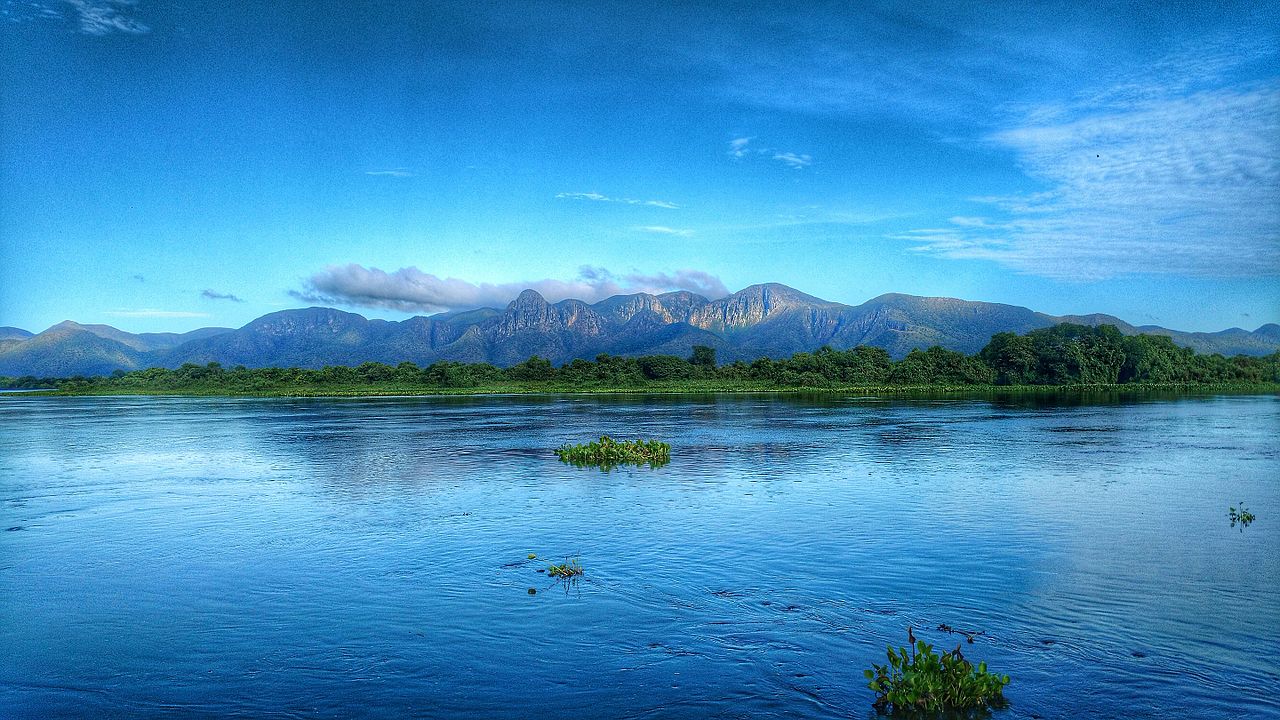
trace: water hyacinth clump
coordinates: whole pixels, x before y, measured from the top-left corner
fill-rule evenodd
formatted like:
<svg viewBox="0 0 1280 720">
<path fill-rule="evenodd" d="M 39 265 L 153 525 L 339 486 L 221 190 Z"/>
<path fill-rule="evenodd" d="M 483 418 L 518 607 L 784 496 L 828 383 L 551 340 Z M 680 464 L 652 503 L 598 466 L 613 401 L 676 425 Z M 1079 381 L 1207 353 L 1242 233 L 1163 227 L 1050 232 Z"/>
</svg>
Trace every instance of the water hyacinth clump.
<svg viewBox="0 0 1280 720">
<path fill-rule="evenodd" d="M 605 434 L 598 441 L 577 445 L 564 445 L 555 451 L 561 461 L 577 465 L 594 465 L 606 468 L 624 464 L 648 465 L 655 467 L 668 463 L 670 459 L 670 448 L 669 444 L 654 440 L 617 441 Z"/>
<path fill-rule="evenodd" d="M 958 645 L 955 650 L 939 654 L 934 651 L 932 645 L 917 640 L 908 628 L 908 638 L 911 643 L 910 655 L 905 648 L 887 648 L 889 664 L 876 666 L 864 671 L 870 689 L 876 693 L 875 706 L 880 712 L 895 716 L 911 717 L 923 713 L 983 710 L 1004 705 L 1003 687 L 1010 681 L 1008 676 L 989 673 L 984 662 L 975 666 L 965 659 Z"/>
<path fill-rule="evenodd" d="M 566 559 L 564 564 L 550 566 L 547 570 L 547 574 L 552 577 L 567 579 L 584 575 L 584 569 L 579 562 L 577 558 Z"/>
</svg>

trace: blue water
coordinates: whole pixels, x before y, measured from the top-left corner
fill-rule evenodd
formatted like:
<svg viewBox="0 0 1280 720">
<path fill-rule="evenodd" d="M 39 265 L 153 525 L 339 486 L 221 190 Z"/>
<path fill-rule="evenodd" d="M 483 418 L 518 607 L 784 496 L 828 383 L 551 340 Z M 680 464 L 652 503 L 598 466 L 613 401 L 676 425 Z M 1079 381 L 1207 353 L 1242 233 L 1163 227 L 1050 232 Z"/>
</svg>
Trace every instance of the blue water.
<svg viewBox="0 0 1280 720">
<path fill-rule="evenodd" d="M 1118 401 L 1095 404 L 966 400 L 922 402 L 724 396 L 705 398 L 617 397 L 309 400 L 0 397 L 0 717 L 318 717 L 653 718 L 872 717 L 863 671 L 913 626 L 920 637 L 948 648 L 963 640 L 935 629 L 940 623 L 981 633 L 963 652 L 1013 677 L 1000 718 L 1280 718 L 1280 398 L 1263 396 Z M 602 471 L 561 465 L 550 449 L 603 434 L 665 438 L 674 448 L 667 467 Z M 576 555 L 587 573 L 577 584 L 558 583 L 536 570 Z M 1248 528 L 1230 527 L 1226 510 L 1242 500 L 1258 519 Z"/>
</svg>

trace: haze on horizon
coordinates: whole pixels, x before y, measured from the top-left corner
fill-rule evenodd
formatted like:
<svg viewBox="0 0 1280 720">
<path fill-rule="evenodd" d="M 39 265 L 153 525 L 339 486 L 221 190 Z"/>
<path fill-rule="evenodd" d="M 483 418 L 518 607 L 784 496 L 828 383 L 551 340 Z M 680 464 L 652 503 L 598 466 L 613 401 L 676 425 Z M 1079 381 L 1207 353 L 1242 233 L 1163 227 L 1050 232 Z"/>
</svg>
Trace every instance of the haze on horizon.
<svg viewBox="0 0 1280 720">
<path fill-rule="evenodd" d="M 851 306 L 888 291 L 1008 303 L 1051 314 L 1108 313 L 1135 323 L 1204 332 L 1280 321 L 1280 8 L 1259 3 L 1024 4 L 991 2 L 822 4 L 799 10 L 699 4 L 432 3 L 207 3 L 149 0 L 4 0 L 0 28 L 0 323 L 38 331 L 67 318 L 139 332 L 239 325 L 274 310 L 320 303 L 389 319 L 506 302 L 528 286 L 552 300 L 684 288 L 713 298 L 755 283 L 777 282 Z"/>
</svg>

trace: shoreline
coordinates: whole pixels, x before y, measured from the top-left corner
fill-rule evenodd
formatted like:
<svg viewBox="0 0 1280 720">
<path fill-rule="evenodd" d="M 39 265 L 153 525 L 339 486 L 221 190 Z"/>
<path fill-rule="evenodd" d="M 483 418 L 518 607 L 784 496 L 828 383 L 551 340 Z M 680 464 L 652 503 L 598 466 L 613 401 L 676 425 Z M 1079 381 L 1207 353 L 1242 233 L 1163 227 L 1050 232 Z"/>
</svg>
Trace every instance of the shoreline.
<svg viewBox="0 0 1280 720">
<path fill-rule="evenodd" d="M 705 383 L 658 384 L 642 387 L 577 387 L 543 383 L 513 383 L 466 388 L 349 386 L 344 388 L 307 387 L 249 390 L 222 388 L 111 388 L 78 390 L 38 389 L 2 393 L 12 397 L 82 397 L 105 396 L 310 398 L 501 396 L 671 395 L 855 395 L 865 397 L 986 397 L 1008 395 L 1172 394 L 1185 395 L 1280 395 L 1280 383 L 1246 384 L 1219 383 L 1215 384 L 1164 383 L 974 386 L 868 386 L 784 387 L 726 383 Z"/>
</svg>

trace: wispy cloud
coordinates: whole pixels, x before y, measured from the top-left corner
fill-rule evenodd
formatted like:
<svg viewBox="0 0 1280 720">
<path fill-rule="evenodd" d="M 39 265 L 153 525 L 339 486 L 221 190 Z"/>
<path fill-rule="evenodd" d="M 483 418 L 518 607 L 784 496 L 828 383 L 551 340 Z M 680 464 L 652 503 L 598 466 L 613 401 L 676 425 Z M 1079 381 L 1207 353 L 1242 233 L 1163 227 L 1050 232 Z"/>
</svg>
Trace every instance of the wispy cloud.
<svg viewBox="0 0 1280 720">
<path fill-rule="evenodd" d="M 914 242 L 916 250 L 949 258 L 991 260 L 1023 272 L 1062 279 L 1089 280 L 1139 273 L 1227 277 L 1280 275 L 1280 82 L 1226 84 L 1212 74 L 1222 72 L 1213 55 L 1191 80 L 1184 76 L 1197 66 L 1176 62 L 1180 74 L 1165 85 L 1146 74 L 1085 96 L 1070 104 L 1027 108 L 1022 122 L 991 134 L 988 142 L 1014 153 L 1026 175 L 1048 188 L 1041 192 L 1009 196 L 975 198 L 987 211 L 953 218 L 943 226 L 913 230 L 898 237 Z"/>
<path fill-rule="evenodd" d="M 1045 38 L 1020 38 L 1019 33 L 1007 32 L 979 5 L 950 7 L 946 13 L 938 13 L 935 8 L 888 3 L 865 3 L 854 13 L 833 5 L 785 14 L 764 5 L 754 11 L 745 11 L 719 26 L 718 43 L 700 42 L 685 49 L 686 62 L 705 69 L 714 90 L 732 103 L 792 113 L 876 117 L 903 115 L 932 124 L 940 118 L 979 118 L 1013 86 L 1020 85 L 1023 79 L 1059 65 L 1061 56 L 1072 54 L 1072 45 L 1047 43 Z M 900 39 L 930 37 L 929 43 L 912 42 L 909 52 L 894 52 Z"/>
<path fill-rule="evenodd" d="M 201 297 L 213 300 L 224 300 L 243 304 L 244 300 L 233 294 L 220 292 L 210 289 L 206 289 L 201 292 Z"/>
<path fill-rule="evenodd" d="M 138 5 L 136 0 L 63 0 L 76 13 L 79 29 L 82 33 L 101 36 L 115 33 L 136 34 L 144 34 L 150 32 L 150 27 L 129 16 L 129 12 Z"/>
<path fill-rule="evenodd" d="M 675 228 L 664 226 L 638 226 L 631 229 L 640 232 L 663 235 L 685 237 L 689 237 L 694 234 L 694 230 L 688 229 Z"/>
<path fill-rule="evenodd" d="M 154 309 L 138 309 L 134 310 L 117 310 L 105 311 L 104 314 L 114 317 L 137 318 L 195 318 L 210 317 L 210 313 L 179 311 L 174 311 Z"/>
<path fill-rule="evenodd" d="M 393 168 L 391 169 L 370 170 L 365 171 L 365 175 L 374 176 L 395 177 L 400 178 L 409 177 L 413 177 L 415 174 L 406 168 Z"/>
<path fill-rule="evenodd" d="M 751 152 L 748 148 L 749 144 L 755 138 L 751 137 L 738 137 L 729 141 L 730 148 L 727 154 L 736 159 L 741 159 L 745 157 Z"/>
<path fill-rule="evenodd" d="M 646 200 L 621 197 L 613 197 L 594 192 L 583 193 L 579 192 L 560 192 L 555 197 L 559 199 L 578 200 L 599 202 L 618 203 L 633 205 L 649 206 L 670 209 L 677 209 L 681 206 L 671 202 L 662 200 Z"/>
<path fill-rule="evenodd" d="M 765 157 L 784 164 L 793 169 L 802 169 L 811 166 L 813 162 L 811 155 L 784 151 L 770 147 L 756 146 L 752 144 L 754 137 L 738 137 L 729 141 L 728 156 L 736 160 L 742 160 L 754 156 Z"/>
<path fill-rule="evenodd" d="M 675 290 L 686 290 L 714 298 L 726 296 L 728 291 L 718 277 L 700 270 L 684 269 L 669 273 L 645 274 L 638 273 L 616 274 L 602 267 L 582 266 L 573 280 L 543 279 L 514 283 L 474 283 L 454 278 L 441 278 L 413 267 L 387 272 L 377 268 L 350 264 L 328 267 L 306 279 L 302 290 L 289 292 L 291 296 L 306 302 L 394 310 L 406 312 L 431 312 L 482 307 L 503 307 L 525 289 L 534 289 L 551 302 L 571 298 L 593 303 L 617 294 L 640 292 L 660 293 Z"/>
<path fill-rule="evenodd" d="M 789 166 L 794 169 L 802 169 L 812 164 L 812 159 L 810 155 L 806 154 L 797 154 L 789 152 L 783 153 L 775 153 L 772 157 L 773 160 L 779 161 Z"/>
</svg>

